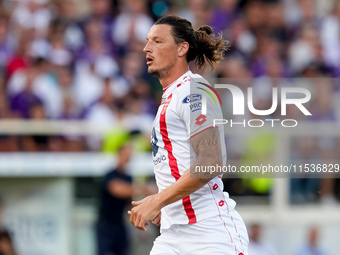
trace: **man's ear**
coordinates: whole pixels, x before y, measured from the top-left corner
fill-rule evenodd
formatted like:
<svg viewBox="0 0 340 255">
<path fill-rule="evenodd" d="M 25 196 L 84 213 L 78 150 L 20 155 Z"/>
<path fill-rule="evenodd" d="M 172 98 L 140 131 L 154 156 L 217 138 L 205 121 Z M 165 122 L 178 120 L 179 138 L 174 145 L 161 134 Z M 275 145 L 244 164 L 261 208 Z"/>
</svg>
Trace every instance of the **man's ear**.
<svg viewBox="0 0 340 255">
<path fill-rule="evenodd" d="M 189 44 L 188 42 L 184 42 L 180 44 L 178 50 L 178 56 L 181 57 L 185 56 L 186 52 L 187 53 L 189 49 Z"/>
</svg>

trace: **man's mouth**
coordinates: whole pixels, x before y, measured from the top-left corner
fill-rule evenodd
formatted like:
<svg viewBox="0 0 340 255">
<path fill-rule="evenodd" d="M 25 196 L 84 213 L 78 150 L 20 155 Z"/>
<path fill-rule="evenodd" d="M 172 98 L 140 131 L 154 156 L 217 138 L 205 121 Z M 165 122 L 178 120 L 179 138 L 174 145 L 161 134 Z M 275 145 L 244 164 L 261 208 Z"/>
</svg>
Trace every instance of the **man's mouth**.
<svg viewBox="0 0 340 255">
<path fill-rule="evenodd" d="M 147 63 L 145 64 L 150 65 L 153 63 L 153 58 L 150 57 L 146 57 Z"/>
</svg>

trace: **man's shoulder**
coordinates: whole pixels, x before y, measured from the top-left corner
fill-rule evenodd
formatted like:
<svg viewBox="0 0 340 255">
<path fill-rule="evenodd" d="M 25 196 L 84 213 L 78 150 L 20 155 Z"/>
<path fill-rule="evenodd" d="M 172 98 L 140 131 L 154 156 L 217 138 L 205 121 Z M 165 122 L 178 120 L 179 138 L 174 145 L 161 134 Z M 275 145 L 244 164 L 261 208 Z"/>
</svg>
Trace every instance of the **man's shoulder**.
<svg viewBox="0 0 340 255">
<path fill-rule="evenodd" d="M 201 76 L 202 75 L 190 73 L 187 77 L 184 77 L 182 82 L 181 83 L 177 85 L 177 93 L 181 96 L 186 96 L 193 93 L 199 93 L 203 91 L 200 89 L 202 86 L 206 86 L 211 87 L 208 81 Z"/>
<path fill-rule="evenodd" d="M 191 103 L 202 99 L 203 96 L 206 96 L 207 100 L 211 99 L 218 104 L 218 100 L 222 106 L 221 100 L 216 90 L 211 86 L 209 82 L 200 75 L 198 74 L 191 74 L 189 78 L 190 79 L 183 83 L 178 85 L 177 92 L 177 97 L 178 102 L 184 103 Z"/>
<path fill-rule="evenodd" d="M 113 178 L 117 178 L 119 176 L 117 171 L 115 171 L 117 170 L 113 168 L 111 169 L 105 173 L 104 179 L 105 178 L 107 180 L 109 180 Z"/>
<path fill-rule="evenodd" d="M 121 178 L 123 176 L 117 169 L 113 168 L 111 169 L 106 173 L 105 177 L 109 179 L 114 178 Z"/>
<path fill-rule="evenodd" d="M 105 181 L 103 182 L 107 183 L 114 180 L 122 180 L 128 182 L 132 182 L 132 176 L 128 175 L 129 174 L 119 172 L 117 169 L 111 169 L 105 176 Z"/>
</svg>

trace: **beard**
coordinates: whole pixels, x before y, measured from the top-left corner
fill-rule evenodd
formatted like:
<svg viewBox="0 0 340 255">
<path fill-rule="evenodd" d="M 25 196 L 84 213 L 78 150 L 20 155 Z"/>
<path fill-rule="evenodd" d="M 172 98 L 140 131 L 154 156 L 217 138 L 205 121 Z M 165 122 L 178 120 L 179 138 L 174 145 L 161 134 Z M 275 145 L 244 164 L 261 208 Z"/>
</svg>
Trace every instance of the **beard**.
<svg viewBox="0 0 340 255">
<path fill-rule="evenodd" d="M 150 70 L 150 68 L 148 69 L 148 73 L 152 75 L 158 79 L 163 79 L 169 76 L 170 70 L 176 65 L 177 61 L 177 59 L 173 59 L 167 66 L 161 69 L 156 70 Z"/>
</svg>

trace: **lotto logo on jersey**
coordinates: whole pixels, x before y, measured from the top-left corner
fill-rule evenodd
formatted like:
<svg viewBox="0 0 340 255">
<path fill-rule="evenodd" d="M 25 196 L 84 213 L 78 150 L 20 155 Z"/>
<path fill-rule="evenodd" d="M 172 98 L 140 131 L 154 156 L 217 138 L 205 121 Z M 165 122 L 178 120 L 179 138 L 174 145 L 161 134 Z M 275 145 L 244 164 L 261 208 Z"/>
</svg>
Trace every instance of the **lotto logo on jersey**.
<svg viewBox="0 0 340 255">
<path fill-rule="evenodd" d="M 188 96 L 184 98 L 183 103 L 189 103 L 202 100 L 202 95 L 198 94 L 192 94 L 188 95 Z"/>
<path fill-rule="evenodd" d="M 197 117 L 196 120 L 195 124 L 200 125 L 204 124 L 206 121 L 207 117 L 205 115 L 201 115 Z"/>
</svg>

